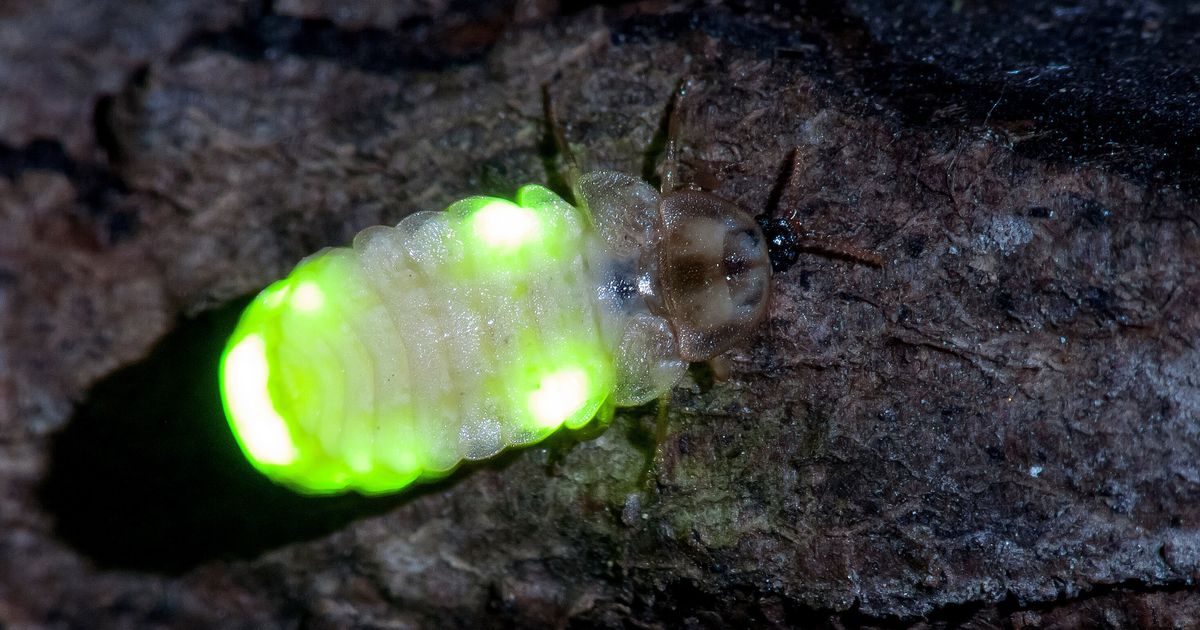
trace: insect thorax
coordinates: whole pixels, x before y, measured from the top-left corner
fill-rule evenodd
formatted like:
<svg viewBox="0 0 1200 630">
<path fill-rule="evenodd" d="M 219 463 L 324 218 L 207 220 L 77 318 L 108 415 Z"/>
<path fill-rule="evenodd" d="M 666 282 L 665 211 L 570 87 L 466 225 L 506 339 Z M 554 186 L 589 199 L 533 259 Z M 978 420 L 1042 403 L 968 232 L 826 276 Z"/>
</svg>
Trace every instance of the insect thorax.
<svg viewBox="0 0 1200 630">
<path fill-rule="evenodd" d="M 668 373 L 678 376 L 680 361 L 700 361 L 715 357 L 746 337 L 764 317 L 769 296 L 770 264 L 765 240 L 758 224 L 737 206 L 710 193 L 689 189 L 668 193 L 665 197 L 641 180 L 620 173 L 603 171 L 584 174 L 579 181 L 581 201 L 589 211 L 598 237 L 613 262 L 592 266 L 607 271 L 598 278 L 606 312 L 618 312 L 636 320 L 635 329 L 669 330 L 669 335 L 654 333 L 624 355 L 635 373 L 657 375 L 632 379 L 644 383 L 666 381 Z"/>
</svg>

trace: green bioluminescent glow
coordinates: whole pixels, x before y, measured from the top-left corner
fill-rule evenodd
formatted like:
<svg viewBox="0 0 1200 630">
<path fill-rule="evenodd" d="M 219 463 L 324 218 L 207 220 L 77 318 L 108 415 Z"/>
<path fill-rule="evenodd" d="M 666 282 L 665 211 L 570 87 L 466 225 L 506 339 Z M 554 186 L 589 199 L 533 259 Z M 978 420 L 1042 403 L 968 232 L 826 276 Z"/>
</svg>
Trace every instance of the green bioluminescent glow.
<svg viewBox="0 0 1200 630">
<path fill-rule="evenodd" d="M 303 311 L 314 311 L 320 309 L 324 304 L 324 294 L 313 282 L 303 282 L 296 286 L 294 292 L 292 299 L 292 303 L 296 309 Z"/>
<path fill-rule="evenodd" d="M 582 369 L 575 367 L 570 367 L 549 375 L 542 380 L 538 388 L 529 394 L 529 405 L 534 421 L 538 426 L 557 428 L 579 411 L 586 405 L 588 398 L 588 377 Z"/>
<path fill-rule="evenodd" d="M 529 185 L 518 192 L 517 202 L 485 197 L 472 197 L 405 227 L 376 231 L 372 241 L 323 251 L 302 261 L 288 276 L 264 290 L 245 310 L 222 358 L 220 381 L 228 421 L 248 461 L 269 477 L 302 493 L 319 494 L 355 490 L 366 493 L 394 492 L 418 480 L 442 477 L 465 459 L 485 458 L 504 448 L 536 443 L 562 427 L 580 428 L 602 410 L 616 380 L 611 353 L 599 336 L 582 259 L 585 218 L 546 188 Z"/>
<path fill-rule="evenodd" d="M 471 221 L 476 235 L 490 245 L 501 247 L 516 247 L 537 237 L 540 225 L 537 215 L 533 210 L 520 207 L 513 203 L 502 200 L 494 200 L 476 210 Z"/>
<path fill-rule="evenodd" d="M 222 381 L 228 416 L 234 424 L 235 433 L 239 438 L 243 447 L 251 457 L 268 465 L 284 466 L 293 463 L 298 455 L 290 436 L 286 421 L 275 411 L 268 389 L 269 370 L 262 338 L 254 334 L 246 335 L 230 349 L 224 362 L 225 368 Z"/>
</svg>

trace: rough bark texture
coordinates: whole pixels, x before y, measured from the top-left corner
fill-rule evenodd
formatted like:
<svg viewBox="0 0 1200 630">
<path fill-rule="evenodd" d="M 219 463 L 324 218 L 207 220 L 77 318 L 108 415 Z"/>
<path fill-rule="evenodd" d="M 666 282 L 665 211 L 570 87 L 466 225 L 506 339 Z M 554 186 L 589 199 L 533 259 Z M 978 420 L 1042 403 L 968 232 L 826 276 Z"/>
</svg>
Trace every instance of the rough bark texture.
<svg viewBox="0 0 1200 630">
<path fill-rule="evenodd" d="M 0 7 L 0 628 L 101 627 L 733 626 L 746 624 L 831 626 L 1195 627 L 1200 617 L 1200 424 L 1200 85 L 1200 15 L 1194 3 L 1074 4 L 819 2 L 796 7 L 648 2 L 597 7 L 531 2 L 478 9 L 452 1 L 352 2 L 335 11 L 305 0 L 241 3 L 25 0 Z M 217 356 L 244 299 L 320 246 L 346 243 L 357 230 L 480 192 L 505 195 L 527 181 L 560 184 L 541 115 L 538 88 L 546 80 L 585 164 L 654 177 L 667 98 L 683 76 L 697 82 L 681 105 L 686 177 L 756 212 L 777 200 L 815 232 L 851 240 L 886 256 L 882 271 L 810 256 L 776 280 L 768 324 L 732 360 L 731 378 L 719 383 L 698 369 L 671 396 L 669 433 L 647 478 L 655 409 L 628 409 L 597 439 L 559 438 L 396 497 L 305 499 L 271 485 L 247 467 L 225 429 L 215 384 Z M 794 150 L 799 167 L 789 188 L 778 183 Z"/>
</svg>

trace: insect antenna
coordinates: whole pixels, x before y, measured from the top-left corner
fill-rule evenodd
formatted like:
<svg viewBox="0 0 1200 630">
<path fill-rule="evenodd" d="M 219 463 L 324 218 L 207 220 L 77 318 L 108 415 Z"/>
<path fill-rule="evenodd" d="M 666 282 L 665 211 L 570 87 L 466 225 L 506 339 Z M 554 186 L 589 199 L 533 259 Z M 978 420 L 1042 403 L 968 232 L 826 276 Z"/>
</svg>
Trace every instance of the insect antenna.
<svg viewBox="0 0 1200 630">
<path fill-rule="evenodd" d="M 764 210 L 761 216 L 770 218 L 776 214 L 784 195 L 787 191 L 796 171 L 798 170 L 799 150 L 794 147 L 789 154 L 788 158 L 781 167 L 777 175 L 776 180 L 771 190 Z"/>
<path fill-rule="evenodd" d="M 799 168 L 800 154 L 798 149 L 793 149 L 789 160 L 785 163 L 768 198 L 766 210 L 755 219 L 767 239 L 768 253 L 774 273 L 784 272 L 796 263 L 800 252 L 815 253 L 829 257 L 851 261 L 879 268 L 884 264 L 883 258 L 871 251 L 848 242 L 829 238 L 804 229 L 802 222 L 794 216 L 787 218 L 773 217 Z"/>
<path fill-rule="evenodd" d="M 543 107 L 545 118 L 556 147 L 566 166 L 566 182 L 572 194 L 573 202 L 577 205 L 582 203 L 582 198 L 578 185 L 580 174 L 580 169 L 575 155 L 566 139 L 563 128 L 556 115 L 550 90 L 549 84 L 542 84 Z"/>
<path fill-rule="evenodd" d="M 874 252 L 847 242 L 833 239 L 809 232 L 797 235 L 796 250 L 812 253 L 859 263 L 878 268 L 882 268 L 884 264 L 883 258 Z M 788 219 L 794 229 L 799 230 L 801 226 L 798 220 Z"/>
</svg>

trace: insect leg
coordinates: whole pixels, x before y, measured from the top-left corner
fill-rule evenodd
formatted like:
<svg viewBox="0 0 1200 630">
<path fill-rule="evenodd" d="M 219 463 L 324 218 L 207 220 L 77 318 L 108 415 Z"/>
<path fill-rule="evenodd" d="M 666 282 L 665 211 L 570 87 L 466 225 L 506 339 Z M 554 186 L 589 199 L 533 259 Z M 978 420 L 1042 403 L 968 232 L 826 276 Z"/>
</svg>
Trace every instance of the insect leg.
<svg viewBox="0 0 1200 630">
<path fill-rule="evenodd" d="M 579 204 L 583 202 L 578 183 L 580 176 L 580 170 L 576 157 L 566 139 L 564 131 L 556 116 L 550 91 L 549 84 L 543 84 L 542 89 L 544 114 L 557 148 L 565 163 L 567 172 L 566 179 L 572 194 L 574 203 Z"/>
<path fill-rule="evenodd" d="M 669 393 L 665 393 L 658 398 L 656 420 L 655 441 L 656 458 L 661 458 L 663 445 L 666 441 L 668 429 L 669 409 Z"/>
<path fill-rule="evenodd" d="M 669 113 L 667 134 L 660 191 L 664 195 L 679 188 L 677 139 L 680 131 L 684 98 L 691 86 L 691 81 L 684 78 L 680 83 L 671 100 L 668 104 Z"/>
<path fill-rule="evenodd" d="M 648 489 L 652 488 L 658 475 L 658 471 L 663 467 L 665 456 L 663 449 L 668 435 L 669 403 L 669 392 L 663 394 L 658 398 L 655 425 L 652 442 L 645 450 L 645 458 L 643 466 L 638 478 L 638 485 L 643 488 Z"/>
</svg>

